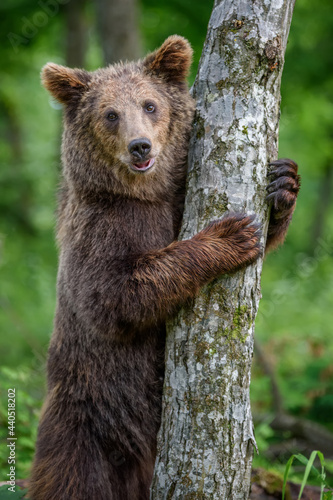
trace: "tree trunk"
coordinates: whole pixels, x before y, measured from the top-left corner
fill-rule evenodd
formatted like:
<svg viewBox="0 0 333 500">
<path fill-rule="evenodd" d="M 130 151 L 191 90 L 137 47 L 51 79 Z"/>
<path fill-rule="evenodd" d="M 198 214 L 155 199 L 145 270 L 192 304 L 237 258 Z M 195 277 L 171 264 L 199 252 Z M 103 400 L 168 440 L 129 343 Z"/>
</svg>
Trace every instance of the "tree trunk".
<svg viewBox="0 0 333 500">
<path fill-rule="evenodd" d="M 273 410 L 276 415 L 284 414 L 284 408 L 282 396 L 279 387 L 275 370 L 272 366 L 269 359 L 266 356 L 265 352 L 257 338 L 254 341 L 254 347 L 255 359 L 261 367 L 264 374 L 269 378 L 271 389 L 272 401 L 271 405 Z"/>
<path fill-rule="evenodd" d="M 323 237 L 324 231 L 325 229 L 326 217 L 329 211 L 330 204 L 332 199 L 333 181 L 333 165 L 329 160 L 325 167 L 323 176 L 321 177 L 318 193 L 318 198 L 316 204 L 315 217 L 314 215 L 312 227 L 310 233 L 312 236 L 310 239 L 310 253 L 313 255 L 318 245 L 318 240 Z"/>
<path fill-rule="evenodd" d="M 105 65 L 110 64 L 115 62 L 129 60 L 137 60 L 141 55 L 141 46 L 139 32 L 139 27 L 137 5 L 137 0 L 96 0 L 97 14 L 97 21 L 103 52 Z"/>
<path fill-rule="evenodd" d="M 70 67 L 77 67 L 84 68 L 87 44 L 87 24 L 85 20 L 85 10 L 86 0 L 70 0 L 65 9 L 66 19 L 66 64 Z"/>
<path fill-rule="evenodd" d="M 224 276 L 204 288 L 192 306 L 181 311 L 177 318 L 168 325 L 166 352 L 166 367 L 161 430 L 158 439 L 158 452 L 151 492 L 152 499 L 248 499 L 254 439 L 249 393 L 254 326 L 260 295 L 261 259 L 256 264 L 232 276 Z M 190 144 L 188 184 L 181 239 L 190 238 L 211 220 L 221 217 L 225 211 L 256 213 L 266 235 L 268 220 L 268 208 L 265 202 L 268 162 L 277 158 L 277 144 L 281 75 L 294 0 L 259 0 L 248 2 L 237 0 L 215 0 L 193 93 L 197 101 L 197 110 Z"/>
</svg>

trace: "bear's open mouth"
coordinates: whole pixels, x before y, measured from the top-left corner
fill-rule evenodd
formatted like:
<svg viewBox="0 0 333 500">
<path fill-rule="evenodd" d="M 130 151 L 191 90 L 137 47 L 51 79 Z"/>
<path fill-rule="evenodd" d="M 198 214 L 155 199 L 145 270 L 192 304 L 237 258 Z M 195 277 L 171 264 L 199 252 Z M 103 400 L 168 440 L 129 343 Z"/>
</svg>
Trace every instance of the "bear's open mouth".
<svg viewBox="0 0 333 500">
<path fill-rule="evenodd" d="M 133 170 L 142 172 L 146 171 L 151 168 L 154 164 L 155 162 L 155 158 L 152 158 L 146 161 L 146 162 L 134 164 L 131 164 L 131 167 Z"/>
</svg>

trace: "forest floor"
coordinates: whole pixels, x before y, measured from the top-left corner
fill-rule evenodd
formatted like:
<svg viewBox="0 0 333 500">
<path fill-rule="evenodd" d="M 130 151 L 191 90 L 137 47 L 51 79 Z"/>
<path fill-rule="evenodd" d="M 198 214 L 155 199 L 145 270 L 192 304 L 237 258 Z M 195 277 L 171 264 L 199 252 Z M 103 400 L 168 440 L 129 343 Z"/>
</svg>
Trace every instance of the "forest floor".
<svg viewBox="0 0 333 500">
<path fill-rule="evenodd" d="M 282 482 L 281 478 L 274 474 L 263 469 L 254 469 L 252 472 L 252 485 L 249 500 L 282 500 Z M 315 486 L 305 486 L 302 495 L 301 500 L 320 500 L 320 488 Z M 300 490 L 300 484 L 287 481 L 285 500 L 297 500 Z M 28 487 L 28 480 L 17 480 L 16 485 L 20 488 L 24 489 Z M 7 482 L 0 482 L 0 488 L 7 485 Z M 0 500 L 2 498 L 0 490 Z"/>
</svg>

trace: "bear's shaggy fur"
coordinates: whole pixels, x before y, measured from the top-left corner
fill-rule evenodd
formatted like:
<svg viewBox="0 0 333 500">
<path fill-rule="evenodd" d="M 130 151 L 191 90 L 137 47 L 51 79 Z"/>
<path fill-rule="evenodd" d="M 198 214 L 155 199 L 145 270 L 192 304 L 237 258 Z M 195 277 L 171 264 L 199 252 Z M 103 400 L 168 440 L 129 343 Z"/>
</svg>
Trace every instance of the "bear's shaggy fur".
<svg viewBox="0 0 333 500">
<path fill-rule="evenodd" d="M 212 223 L 189 241 L 176 241 L 180 226 L 184 200 L 188 141 L 194 108 L 186 83 L 192 52 L 188 42 L 181 37 L 172 36 L 156 51 L 137 63 L 118 64 L 92 73 L 50 64 L 43 68 L 42 79 L 45 86 L 64 106 L 65 116 L 62 152 L 63 162 L 63 181 L 59 205 L 57 235 L 60 249 L 57 308 L 48 361 L 48 392 L 40 422 L 36 453 L 30 483 L 29 498 L 35 500 L 147 500 L 155 460 L 157 432 L 159 428 L 164 365 L 165 320 L 196 295 L 199 288 L 220 274 L 233 271 L 254 262 L 260 253 L 259 232 L 251 217 L 237 214 Z M 272 189 L 271 195 L 278 209 L 277 192 Z M 282 162 L 283 169 L 293 169 L 291 162 Z M 283 218 L 289 217 L 294 205 L 290 205 Z M 278 232 L 273 223 L 272 239 Z M 280 205 L 287 199 L 280 194 Z"/>
</svg>

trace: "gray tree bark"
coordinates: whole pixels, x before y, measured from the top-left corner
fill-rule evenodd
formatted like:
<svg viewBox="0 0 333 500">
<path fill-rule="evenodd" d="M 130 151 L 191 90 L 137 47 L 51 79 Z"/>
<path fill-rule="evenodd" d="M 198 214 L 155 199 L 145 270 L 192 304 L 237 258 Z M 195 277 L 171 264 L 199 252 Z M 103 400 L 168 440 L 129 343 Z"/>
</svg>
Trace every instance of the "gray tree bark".
<svg viewBox="0 0 333 500">
<path fill-rule="evenodd" d="M 249 495 L 252 457 L 255 444 L 249 394 L 254 326 L 260 295 L 262 260 L 233 276 L 224 276 L 203 289 L 195 302 L 168 325 L 166 352 L 166 367 L 161 428 L 158 439 L 158 454 L 151 491 L 151 499 L 211 499 L 228 500 L 247 499 Z M 225 211 L 255 213 L 267 234 L 268 208 L 265 202 L 268 162 L 277 158 L 277 146 L 281 77 L 294 0 L 215 0 L 193 93 L 197 101 L 197 110 L 190 144 L 188 184 L 181 239 L 190 238 L 211 220 L 221 217 Z"/>
</svg>

